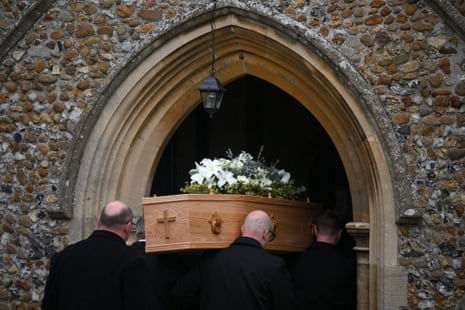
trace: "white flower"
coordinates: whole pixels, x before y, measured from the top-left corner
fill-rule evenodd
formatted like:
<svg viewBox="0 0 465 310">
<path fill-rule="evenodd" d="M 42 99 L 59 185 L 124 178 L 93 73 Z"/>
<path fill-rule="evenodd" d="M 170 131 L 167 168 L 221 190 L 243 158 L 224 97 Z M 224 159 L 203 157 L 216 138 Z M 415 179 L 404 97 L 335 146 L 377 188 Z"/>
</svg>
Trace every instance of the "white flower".
<svg viewBox="0 0 465 310">
<path fill-rule="evenodd" d="M 199 173 L 195 173 L 191 175 L 191 182 L 194 183 L 202 184 L 203 183 L 205 178 Z M 194 172 L 194 170 L 190 171 L 193 172 Z"/>
<path fill-rule="evenodd" d="M 259 167 L 258 167 L 256 172 L 258 180 L 259 179 L 266 178 L 266 177 L 268 173 L 269 172 L 264 169 Z"/>
<path fill-rule="evenodd" d="M 272 182 L 269 178 L 265 177 L 261 177 L 259 180 L 259 183 L 261 187 L 267 189 L 271 189 L 270 184 L 271 186 Z"/>
<path fill-rule="evenodd" d="M 206 187 L 221 193 L 241 193 L 254 194 L 251 192 L 261 195 L 277 194 L 279 197 L 288 198 L 293 198 L 299 193 L 304 192 L 305 188 L 287 187 L 281 187 L 285 184 L 292 182 L 290 174 L 286 171 L 276 169 L 274 165 L 270 167 L 266 166 L 264 161 L 259 155 L 257 160 L 254 160 L 253 156 L 243 150 L 238 156 L 234 157 L 231 151 L 227 150 L 229 160 L 224 158 L 214 159 L 203 158 L 199 163 L 195 162 L 195 168 L 190 171 L 192 188 L 189 184 L 181 190 L 185 192 L 194 192 L 203 193 Z M 201 185 L 194 187 L 194 183 Z M 258 186 L 262 189 L 257 189 Z M 237 184 L 240 186 L 233 186 Z"/>
<path fill-rule="evenodd" d="M 281 169 L 281 170 L 278 171 L 278 175 L 282 176 L 281 177 L 281 178 L 280 182 L 286 184 L 289 182 L 291 175 L 290 177 L 290 173 L 286 172 L 286 171 Z"/>
<path fill-rule="evenodd" d="M 246 176 L 242 175 L 238 175 L 240 176 L 237 176 L 237 181 L 244 184 L 248 184 L 250 183 L 250 179 Z"/>
<path fill-rule="evenodd" d="M 202 165 L 198 166 L 198 170 L 200 174 L 204 176 L 207 180 L 213 176 L 217 175 L 218 173 L 221 169 L 222 164 L 220 160 L 203 159 L 201 162 Z"/>
<path fill-rule="evenodd" d="M 205 182 L 208 184 L 214 184 L 214 177 L 218 176 L 218 171 L 221 171 L 221 162 L 217 160 L 203 159 L 199 165 L 196 161 L 196 169 L 192 170 L 191 181 L 196 183 L 201 184 Z"/>
<path fill-rule="evenodd" d="M 231 185 L 235 184 L 237 181 L 235 177 L 234 179 L 234 174 L 230 171 L 226 171 L 223 170 L 219 171 L 217 176 L 218 178 L 217 185 L 218 187 L 222 187 L 226 184 Z"/>
<path fill-rule="evenodd" d="M 243 151 L 238 155 L 237 160 L 243 163 L 245 163 L 249 162 L 253 160 L 253 156 L 250 154 L 244 151 Z"/>
<path fill-rule="evenodd" d="M 241 161 L 237 159 L 233 159 L 230 164 L 230 168 L 237 171 L 241 170 L 244 166 L 244 163 Z"/>
</svg>

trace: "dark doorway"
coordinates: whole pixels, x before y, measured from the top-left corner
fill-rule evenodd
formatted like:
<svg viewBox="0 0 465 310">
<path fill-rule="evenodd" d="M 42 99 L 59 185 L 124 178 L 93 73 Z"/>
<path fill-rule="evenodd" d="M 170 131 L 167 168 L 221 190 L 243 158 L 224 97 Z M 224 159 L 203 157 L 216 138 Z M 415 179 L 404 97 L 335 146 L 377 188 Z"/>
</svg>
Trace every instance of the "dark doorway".
<svg viewBox="0 0 465 310">
<path fill-rule="evenodd" d="M 256 157 L 263 145 L 262 155 L 269 164 L 279 161 L 277 166 L 291 173 L 296 185 L 306 187 L 307 191 L 302 201 L 309 197 L 310 201 L 322 203 L 325 208 L 337 208 L 344 216 L 346 221 L 352 220 L 352 211 L 349 187 L 344 169 L 339 156 L 332 142 L 319 122 L 296 100 L 275 86 L 252 76 L 246 76 L 225 86 L 227 91 L 220 111 L 210 119 L 201 104 L 189 115 L 177 130 L 164 151 L 153 181 L 151 194 L 161 195 L 178 194 L 180 189 L 189 179 L 188 171 L 194 167 L 194 162 L 206 157 L 225 157 L 228 149 L 237 154 L 244 150 Z"/>
</svg>

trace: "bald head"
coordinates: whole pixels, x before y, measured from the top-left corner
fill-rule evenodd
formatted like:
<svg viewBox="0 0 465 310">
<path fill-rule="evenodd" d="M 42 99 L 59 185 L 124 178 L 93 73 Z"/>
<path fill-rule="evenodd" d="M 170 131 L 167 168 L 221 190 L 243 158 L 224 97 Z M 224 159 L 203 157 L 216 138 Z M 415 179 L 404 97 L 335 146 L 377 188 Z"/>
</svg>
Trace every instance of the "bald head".
<svg viewBox="0 0 465 310">
<path fill-rule="evenodd" d="M 104 212 L 108 217 L 116 216 L 122 213 L 123 210 L 128 209 L 128 207 L 125 202 L 119 201 L 113 201 L 109 203 L 104 207 Z"/>
<path fill-rule="evenodd" d="M 256 210 L 249 213 L 245 219 L 244 223 L 241 228 L 241 232 L 243 237 L 247 237 L 255 239 L 261 243 L 264 248 L 267 242 L 271 239 L 272 227 L 272 221 L 270 217 L 269 217 L 267 213 L 261 210 Z"/>
<path fill-rule="evenodd" d="M 129 236 L 129 232 L 131 224 L 133 217 L 133 213 L 131 209 L 127 204 L 122 201 L 112 201 L 105 206 L 102 210 L 98 220 L 98 229 L 108 230 L 116 233 L 123 237 L 126 241 Z"/>
</svg>

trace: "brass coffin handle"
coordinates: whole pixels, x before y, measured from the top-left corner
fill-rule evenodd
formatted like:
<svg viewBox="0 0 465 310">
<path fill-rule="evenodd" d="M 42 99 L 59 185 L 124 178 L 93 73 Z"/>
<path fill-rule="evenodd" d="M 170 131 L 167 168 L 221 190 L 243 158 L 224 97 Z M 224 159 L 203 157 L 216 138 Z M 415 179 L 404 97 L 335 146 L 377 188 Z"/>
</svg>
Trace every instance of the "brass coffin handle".
<svg viewBox="0 0 465 310">
<path fill-rule="evenodd" d="M 221 229 L 223 222 L 222 218 L 219 216 L 217 212 L 216 211 L 213 215 L 212 213 L 211 219 L 208 221 L 211 226 L 211 230 L 213 234 L 219 234 L 221 233 Z"/>
</svg>

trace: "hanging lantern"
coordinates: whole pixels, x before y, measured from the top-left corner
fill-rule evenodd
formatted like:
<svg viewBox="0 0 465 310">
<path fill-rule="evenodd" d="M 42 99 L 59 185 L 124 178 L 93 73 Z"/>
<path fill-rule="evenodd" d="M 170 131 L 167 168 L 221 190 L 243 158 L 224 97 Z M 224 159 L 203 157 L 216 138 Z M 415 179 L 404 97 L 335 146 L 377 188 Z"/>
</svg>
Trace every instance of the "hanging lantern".
<svg viewBox="0 0 465 310">
<path fill-rule="evenodd" d="M 203 81 L 202 85 L 198 88 L 200 92 L 202 99 L 204 108 L 212 119 L 213 114 L 217 112 L 220 109 L 223 97 L 226 90 L 222 85 L 220 81 L 215 77 L 216 70 L 215 69 L 215 38 L 214 34 L 215 28 L 215 22 L 216 0 L 214 0 L 214 5 L 212 13 L 211 24 L 212 60 L 210 72 L 210 76 L 205 80 Z"/>
<path fill-rule="evenodd" d="M 206 79 L 199 88 L 202 98 L 203 102 L 203 106 L 206 112 L 209 113 L 210 117 L 220 109 L 223 97 L 226 90 L 222 85 L 220 81 L 213 75 L 212 75 Z"/>
</svg>

